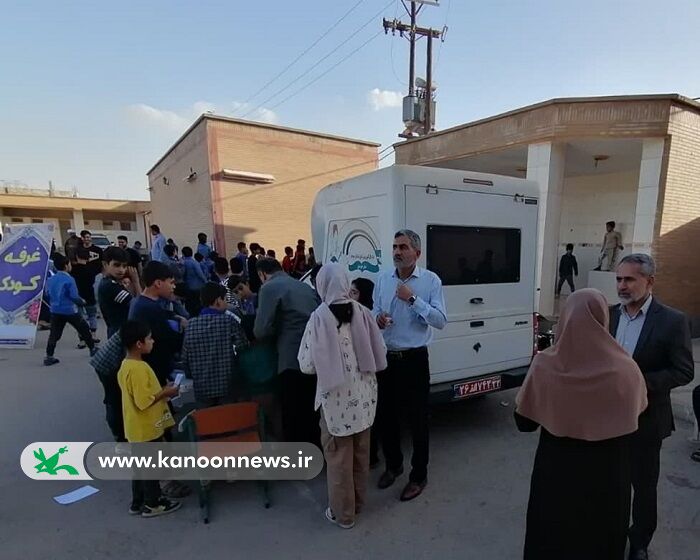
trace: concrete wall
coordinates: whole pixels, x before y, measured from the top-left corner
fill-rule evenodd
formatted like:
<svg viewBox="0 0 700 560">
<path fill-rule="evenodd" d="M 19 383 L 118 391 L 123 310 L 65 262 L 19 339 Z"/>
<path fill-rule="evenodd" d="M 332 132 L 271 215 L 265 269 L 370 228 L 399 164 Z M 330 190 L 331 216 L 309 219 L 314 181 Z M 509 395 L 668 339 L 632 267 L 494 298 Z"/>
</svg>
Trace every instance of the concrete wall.
<svg viewBox="0 0 700 560">
<path fill-rule="evenodd" d="M 159 225 L 166 238 L 172 237 L 180 247 L 187 245 L 196 248 L 198 232 L 205 232 L 212 240 L 214 232 L 212 213 L 212 204 L 208 150 L 207 143 L 206 120 L 202 120 L 148 175 L 152 207 L 150 223 Z M 189 183 L 183 179 L 190 174 L 190 166 L 197 174 L 197 179 Z M 163 182 L 163 178 L 167 179 L 167 185 Z"/>
<path fill-rule="evenodd" d="M 91 217 L 87 219 L 75 219 L 76 215 L 81 216 L 83 212 L 79 210 L 24 208 L 0 208 L 0 224 L 27 223 L 52 223 L 55 227 L 55 235 L 57 247 L 61 245 L 67 237 L 67 231 L 69 227 L 75 229 L 78 233 L 83 229 L 88 229 L 94 234 L 103 234 L 111 241 L 115 243 L 119 235 L 126 235 L 130 244 L 138 240 L 145 244 L 146 242 L 143 225 L 143 214 L 114 213 L 90 211 L 86 210 L 84 214 Z M 122 230 L 120 224 L 124 222 L 129 222 L 131 230 Z M 112 227 L 105 227 L 105 222 L 113 222 Z M 114 224 L 115 220 L 120 222 L 119 229 Z"/>
<path fill-rule="evenodd" d="M 661 215 L 657 228 L 658 232 L 653 251 L 658 263 L 657 295 L 665 302 L 684 311 L 691 316 L 700 317 L 700 220 L 700 114 L 674 105 L 671 112 L 669 127 L 670 138 L 666 144 L 666 155 L 667 165 L 665 183 L 661 189 L 659 210 Z"/>
<path fill-rule="evenodd" d="M 626 251 L 622 254 L 628 253 L 631 245 L 634 228 L 639 171 L 620 173 L 588 175 L 565 177 L 561 210 L 561 221 L 558 252 L 559 256 L 563 255 L 567 243 L 572 243 L 576 246 L 574 251 L 579 264 L 579 276 L 576 287 L 587 287 L 588 271 L 596 267 L 605 231 L 605 221 L 614 220 L 617 224 L 617 230 L 621 232 Z"/>
<path fill-rule="evenodd" d="M 299 237 L 307 239 L 307 247 L 311 243 L 310 220 L 311 207 L 316 193 L 327 184 L 374 170 L 377 166 L 377 147 L 336 139 L 309 135 L 302 132 L 274 129 L 211 119 L 209 123 L 210 155 L 214 209 L 214 220 L 220 236 L 224 239 L 227 256 L 235 253 L 237 241 L 258 242 L 267 249 L 275 249 L 280 258 L 286 245 L 294 245 Z M 256 185 L 223 179 L 220 174 L 223 168 L 274 175 L 274 183 L 267 185 Z"/>
</svg>

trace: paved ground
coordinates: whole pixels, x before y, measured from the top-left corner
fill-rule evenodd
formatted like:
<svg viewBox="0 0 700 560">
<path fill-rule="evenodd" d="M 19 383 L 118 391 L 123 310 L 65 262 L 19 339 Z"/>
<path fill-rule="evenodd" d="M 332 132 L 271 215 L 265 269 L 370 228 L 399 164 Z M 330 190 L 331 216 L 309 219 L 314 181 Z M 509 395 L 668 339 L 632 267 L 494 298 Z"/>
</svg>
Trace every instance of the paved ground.
<svg viewBox="0 0 700 560">
<path fill-rule="evenodd" d="M 278 483 L 273 486 L 273 507 L 264 511 L 254 483 L 217 484 L 211 525 L 199 524 L 196 500 L 188 497 L 184 509 L 166 518 L 147 520 L 127 516 L 130 491 L 128 482 L 95 482 L 102 492 L 72 506 L 59 506 L 50 498 L 80 485 L 75 483 L 31 481 L 21 473 L 18 462 L 21 450 L 32 441 L 97 441 L 109 439 L 101 402 L 101 387 L 87 363 L 87 352 L 76 350 L 72 331 L 57 348 L 62 364 L 48 369 L 40 365 L 43 351 L 0 351 L 0 369 L 3 383 L 0 398 L 3 450 L 0 461 L 0 559 L 126 559 L 255 558 L 322 559 L 379 558 L 466 558 L 507 560 L 521 558 L 529 480 L 537 436 L 517 433 L 512 424 L 512 392 L 434 409 L 432 421 L 432 457 L 429 488 L 418 500 L 406 504 L 397 501 L 398 488 L 370 491 L 368 508 L 352 531 L 343 531 L 328 524 L 323 517 L 325 489 L 323 476 L 309 483 Z M 676 397 L 679 430 L 663 447 L 660 492 L 660 526 L 653 544 L 653 559 L 698 560 L 700 547 L 700 466 L 688 459 L 693 446 L 687 441 L 693 427 L 684 416 L 690 391 L 684 391 Z M 42 349 L 47 335 L 41 332 L 37 347 Z"/>
</svg>

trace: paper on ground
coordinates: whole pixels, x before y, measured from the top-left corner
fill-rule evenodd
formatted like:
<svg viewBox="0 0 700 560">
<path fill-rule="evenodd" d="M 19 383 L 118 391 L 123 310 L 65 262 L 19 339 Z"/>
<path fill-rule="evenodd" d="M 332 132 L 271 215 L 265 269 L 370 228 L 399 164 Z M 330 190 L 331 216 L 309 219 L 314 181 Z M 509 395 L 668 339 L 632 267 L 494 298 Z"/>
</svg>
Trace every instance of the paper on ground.
<svg viewBox="0 0 700 560">
<path fill-rule="evenodd" d="M 100 491 L 96 488 L 89 485 L 85 485 L 75 490 L 70 492 L 53 498 L 58 504 L 67 505 L 79 501 L 92 495 Z"/>
</svg>

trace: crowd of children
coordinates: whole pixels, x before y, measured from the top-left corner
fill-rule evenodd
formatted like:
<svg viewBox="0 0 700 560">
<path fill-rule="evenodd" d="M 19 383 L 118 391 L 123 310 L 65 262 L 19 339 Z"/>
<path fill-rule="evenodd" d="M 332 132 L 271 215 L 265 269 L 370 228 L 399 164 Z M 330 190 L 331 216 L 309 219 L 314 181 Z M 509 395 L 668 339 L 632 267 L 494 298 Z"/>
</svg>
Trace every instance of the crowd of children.
<svg viewBox="0 0 700 560">
<path fill-rule="evenodd" d="M 273 437 L 283 437 L 284 432 L 279 400 L 277 350 L 273 340 L 255 340 L 254 326 L 263 274 L 258 273 L 258 261 L 271 259 L 290 276 L 298 279 L 311 272 L 312 284 L 319 270 L 312 247 L 307 250 L 304 240 L 298 239 L 296 250 L 286 246 L 283 262 L 276 261 L 275 251 L 265 249 L 256 243 L 238 243 L 238 254 L 229 260 L 218 255 L 208 244 L 206 234 L 199 234 L 195 252 L 188 245 L 179 249 L 172 239 L 166 239 L 156 225 L 150 258 L 142 258 L 136 250 L 129 248 L 125 237 L 120 238 L 118 245 L 103 250 L 93 245 L 89 231 L 73 234 L 66 244 L 66 257 L 54 251 L 45 294 L 51 318 L 46 317 L 50 331 L 44 364 L 50 366 L 60 362 L 53 354 L 67 323 L 78 332 L 81 347 L 89 347 L 91 362 L 103 386 L 107 424 L 117 442 L 149 442 L 172 439 L 173 411 L 168 399 L 178 395 L 178 388 L 173 383 L 173 371 L 183 370 L 192 381 L 196 408 L 209 407 L 244 399 L 258 402 L 265 414 L 268 433 Z M 152 517 L 175 511 L 181 505 L 172 498 L 187 495 L 186 487 L 172 481 L 161 488 L 157 481 L 133 480 L 130 514 Z M 98 310 L 106 324 L 107 339 L 98 349 L 97 328 Z"/>
</svg>

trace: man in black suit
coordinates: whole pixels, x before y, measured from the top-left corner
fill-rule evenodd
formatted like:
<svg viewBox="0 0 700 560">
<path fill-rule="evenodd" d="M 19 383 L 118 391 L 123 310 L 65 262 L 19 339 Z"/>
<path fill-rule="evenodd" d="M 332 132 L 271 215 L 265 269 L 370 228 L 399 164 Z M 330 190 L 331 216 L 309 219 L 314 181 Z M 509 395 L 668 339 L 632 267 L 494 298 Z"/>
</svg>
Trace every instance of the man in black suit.
<svg viewBox="0 0 700 560">
<path fill-rule="evenodd" d="M 644 254 L 634 254 L 624 257 L 617 269 L 617 291 L 622 304 L 611 308 L 610 332 L 638 364 L 646 380 L 648 395 L 648 408 L 639 416 L 639 428 L 633 438 L 632 451 L 632 481 L 634 492 L 630 533 L 630 560 L 648 560 L 648 548 L 657 524 L 657 488 L 660 465 L 661 442 L 675 430 L 670 397 L 671 389 L 690 383 L 695 375 L 689 323 L 684 313 L 660 303 L 652 294 L 656 270 L 653 258 Z"/>
</svg>

